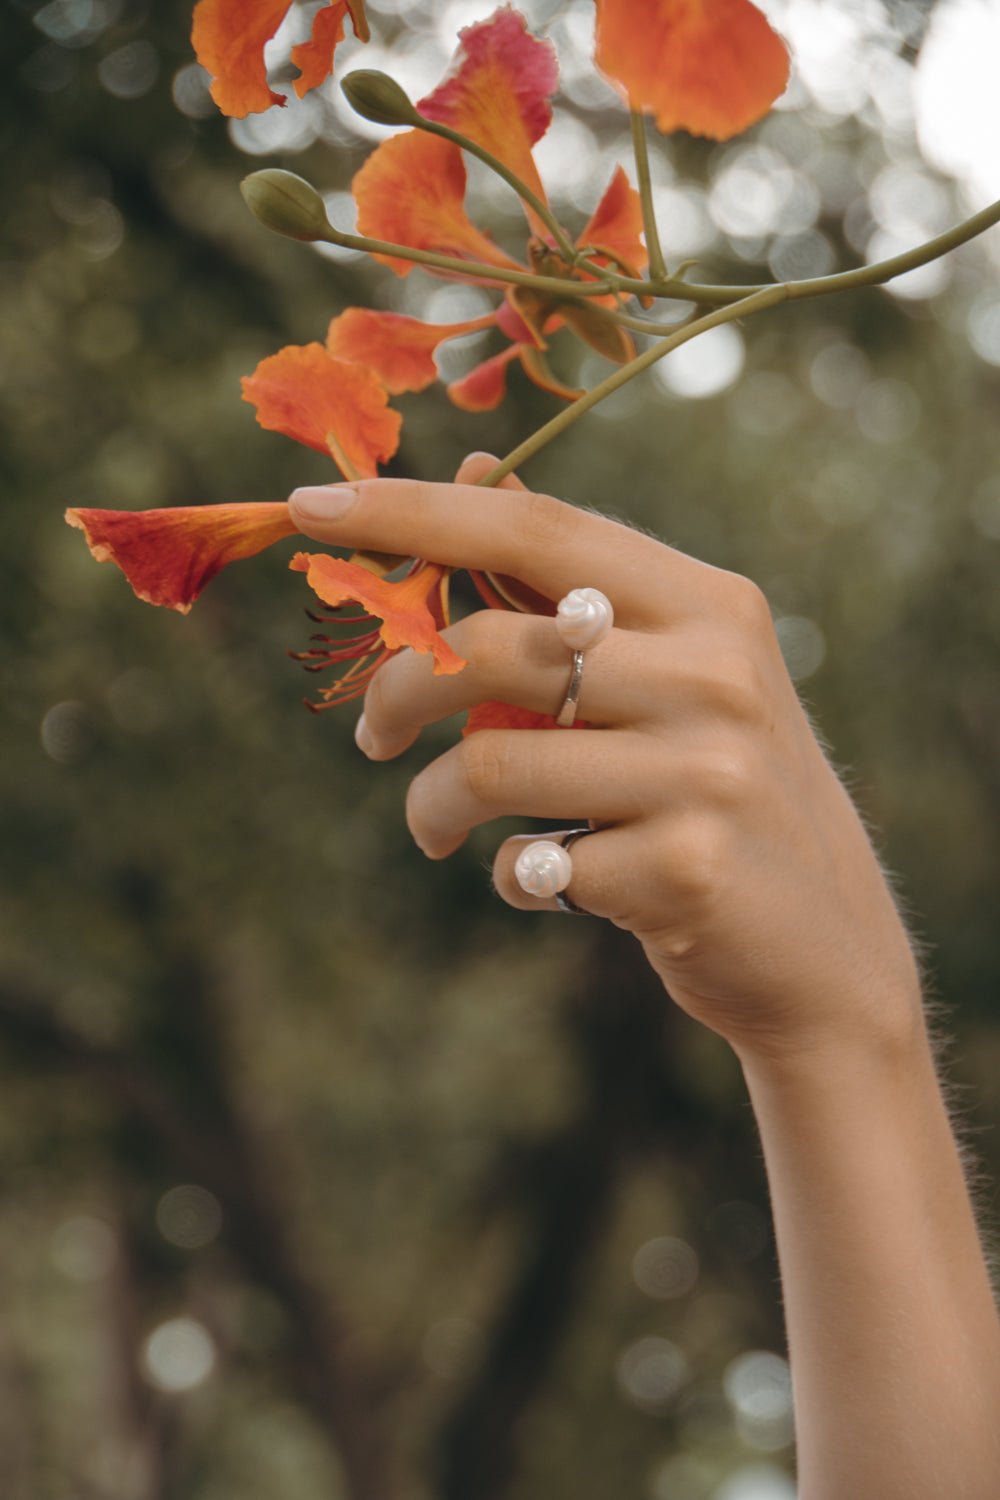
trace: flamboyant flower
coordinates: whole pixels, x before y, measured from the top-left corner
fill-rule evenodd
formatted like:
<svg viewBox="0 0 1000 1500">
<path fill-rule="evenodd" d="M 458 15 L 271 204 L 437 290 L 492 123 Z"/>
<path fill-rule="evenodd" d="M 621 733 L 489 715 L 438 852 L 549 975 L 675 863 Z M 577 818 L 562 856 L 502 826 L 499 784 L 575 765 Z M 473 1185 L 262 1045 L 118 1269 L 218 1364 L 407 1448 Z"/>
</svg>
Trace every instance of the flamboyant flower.
<svg viewBox="0 0 1000 1500">
<path fill-rule="evenodd" d="M 790 59 L 784 43 L 751 0 L 597 0 L 596 62 L 599 68 L 624 90 L 631 107 L 654 115 L 660 131 L 686 130 L 693 134 L 724 141 L 761 119 L 787 86 Z"/>
<path fill-rule="evenodd" d="M 514 286 L 494 313 L 464 324 L 434 325 L 396 315 L 351 308 L 331 323 L 326 347 L 346 358 L 363 358 L 393 392 L 423 389 L 434 377 L 433 351 L 442 341 L 495 325 L 509 343 L 447 388 L 453 403 L 469 411 L 494 409 L 504 397 L 508 366 L 517 358 L 530 378 L 541 387 L 570 401 L 581 393 L 558 380 L 546 362 L 547 336 L 564 326 L 619 363 L 635 353 L 631 336 L 592 307 L 614 305 L 613 296 L 556 302 L 528 289 Z M 565 263 L 547 227 L 529 205 L 525 207 L 532 235 L 526 264 L 511 260 L 473 225 L 465 213 L 466 172 L 460 147 L 414 128 L 377 146 L 353 181 L 360 234 L 497 266 L 530 270 L 564 280 L 594 280 L 592 273 Z M 531 35 L 521 14 L 504 7 L 487 20 L 463 29 L 453 67 L 444 82 L 416 106 L 422 116 L 455 129 L 489 151 L 518 175 L 542 203 L 548 203 L 530 150 L 552 121 L 551 100 L 559 79 L 552 45 Z M 640 198 L 619 166 L 596 210 L 576 239 L 576 249 L 592 248 L 594 265 L 615 263 L 637 277 L 646 266 Z M 415 263 L 395 257 L 380 257 L 400 276 L 408 275 Z M 470 281 L 488 282 L 488 278 L 469 276 Z"/>
<path fill-rule="evenodd" d="M 140 513 L 75 507 L 66 511 L 66 522 L 83 531 L 94 559 L 114 562 L 125 575 L 139 599 L 186 614 L 205 586 L 228 564 L 253 556 L 297 532 L 286 503 L 248 503 L 176 507 Z M 345 662 L 347 669 L 322 695 L 328 706 L 362 694 L 376 669 L 404 647 L 432 653 L 437 673 L 454 673 L 466 665 L 439 633 L 448 623 L 448 568 L 416 559 L 402 580 L 381 578 L 365 566 L 328 555 L 296 553 L 289 568 L 304 573 L 326 612 L 314 619 L 362 627 L 352 637 L 313 636 L 321 644 L 293 656 L 314 671 Z M 344 617 L 337 612 L 348 601 L 360 605 L 362 613 Z"/>
<path fill-rule="evenodd" d="M 284 105 L 287 97 L 271 89 L 267 82 L 263 51 L 291 8 L 292 0 L 199 0 L 193 14 L 192 43 L 198 60 L 212 77 L 211 94 L 220 110 L 227 115 L 241 118 L 251 113 L 264 111 L 274 104 Z M 344 35 L 345 18 L 350 15 L 355 35 L 364 42 L 370 37 L 363 0 L 330 0 L 314 14 L 310 39 L 292 48 L 292 62 L 301 70 L 293 85 L 299 98 L 323 82 L 332 72 L 334 50 Z"/>
<path fill-rule="evenodd" d="M 403 579 L 389 582 L 358 565 L 324 554 L 297 553 L 289 564 L 293 570 L 305 573 L 310 586 L 330 611 L 316 619 L 358 624 L 360 629 L 348 642 L 341 636 L 313 635 L 314 647 L 294 657 L 316 672 L 349 660 L 354 664 L 331 685 L 321 690 L 322 704 L 309 704 L 314 709 L 329 708 L 363 694 L 377 669 L 391 656 L 407 646 L 419 652 L 432 653 L 436 674 L 454 674 L 466 665 L 439 633 L 449 623 L 448 594 L 450 568 L 417 559 Z M 359 603 L 366 613 L 345 619 L 336 613 L 345 602 Z M 375 619 L 383 621 L 376 629 Z"/>
<path fill-rule="evenodd" d="M 390 459 L 397 450 L 402 418 L 388 406 L 388 392 L 373 367 L 336 358 L 320 343 L 288 346 L 261 361 L 252 376 L 242 378 L 243 398 L 255 406 L 260 426 L 279 432 L 332 457 L 346 478 L 375 477 L 378 463 Z"/>
<path fill-rule="evenodd" d="M 113 561 L 125 575 L 139 599 L 186 614 L 205 586 L 227 565 L 253 556 L 297 532 L 286 503 L 248 503 L 175 507 L 143 512 L 74 507 L 66 512 L 67 523 L 82 530 L 92 554 L 99 561 Z M 432 653 L 437 672 L 455 672 L 465 665 L 439 634 L 448 623 L 448 569 L 417 559 L 400 581 L 381 577 L 359 562 L 298 553 L 289 566 L 303 573 L 324 607 L 323 619 L 363 626 L 353 637 L 335 642 L 323 636 L 323 647 L 297 654 L 313 671 L 342 662 L 348 666 L 323 696 L 331 703 L 359 695 L 382 662 L 405 646 Z M 349 478 L 374 476 L 378 461 L 392 456 L 398 442 L 400 416 L 387 407 L 387 393 L 369 369 L 331 356 L 321 344 L 291 346 L 266 359 L 243 381 L 244 397 L 256 406 L 259 423 L 331 455 Z M 362 614 L 338 618 L 337 610 L 350 600 L 361 606 Z"/>
</svg>

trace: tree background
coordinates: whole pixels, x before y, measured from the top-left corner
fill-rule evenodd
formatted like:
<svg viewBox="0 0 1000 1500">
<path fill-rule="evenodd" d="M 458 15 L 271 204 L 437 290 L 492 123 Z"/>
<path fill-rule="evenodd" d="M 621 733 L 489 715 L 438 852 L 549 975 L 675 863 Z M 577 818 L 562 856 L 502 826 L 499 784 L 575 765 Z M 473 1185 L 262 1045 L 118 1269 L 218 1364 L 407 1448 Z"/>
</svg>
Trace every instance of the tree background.
<svg viewBox="0 0 1000 1500">
<path fill-rule="evenodd" d="M 62 508 L 275 499 L 333 474 L 322 458 L 256 426 L 237 379 L 282 344 L 321 337 L 331 314 L 365 300 L 443 320 L 480 305 L 483 294 L 275 239 L 249 219 L 237 183 L 256 164 L 286 165 L 319 183 L 346 226 L 350 178 L 381 131 L 352 123 L 334 88 L 239 126 L 215 114 L 190 54 L 185 0 L 10 0 L 1 143 L 5 182 L 0 251 L 3 686 L 0 1199 L 0 1489 L 12 1500 L 468 1500 L 517 1499 L 785 1500 L 795 1492 L 778 1284 L 759 1149 L 738 1068 L 723 1043 L 671 1009 L 632 943 L 610 927 L 512 913 L 490 893 L 487 868 L 504 828 L 480 829 L 446 865 L 426 865 L 401 819 L 407 780 L 458 732 L 442 724 L 397 764 L 372 767 L 353 748 L 351 710 L 314 718 L 299 707 L 306 680 L 284 654 L 307 636 L 302 593 L 277 548 L 217 579 L 189 619 L 138 605 L 115 569 L 95 567 Z M 899 295 L 875 290 L 779 309 L 621 393 L 532 463 L 527 483 L 635 520 L 686 551 L 756 578 L 769 595 L 792 672 L 896 875 L 954 1043 L 951 1068 L 986 1182 L 1000 1175 L 998 747 L 1000 239 L 996 230 Z M 854 66 L 820 88 L 805 70 L 782 109 L 736 143 L 659 139 L 654 156 L 667 258 L 704 255 L 700 275 L 747 281 L 851 265 L 893 240 L 912 243 L 980 204 L 920 156 L 909 102 L 930 8 L 869 2 L 838 7 L 854 28 Z M 558 208 L 579 225 L 627 143 L 613 95 L 586 70 L 590 0 L 530 0 L 528 19 L 559 43 L 568 95 L 542 167 Z M 503 409 L 479 417 L 457 412 L 439 390 L 404 399 L 404 442 L 392 472 L 447 479 L 468 450 L 507 451 L 557 407 L 515 374 Z M 428 86 L 440 74 L 459 26 L 490 13 L 486 4 L 378 0 L 375 43 L 356 60 Z M 524 243 L 511 202 L 472 173 L 472 204 L 506 244 Z"/>
</svg>

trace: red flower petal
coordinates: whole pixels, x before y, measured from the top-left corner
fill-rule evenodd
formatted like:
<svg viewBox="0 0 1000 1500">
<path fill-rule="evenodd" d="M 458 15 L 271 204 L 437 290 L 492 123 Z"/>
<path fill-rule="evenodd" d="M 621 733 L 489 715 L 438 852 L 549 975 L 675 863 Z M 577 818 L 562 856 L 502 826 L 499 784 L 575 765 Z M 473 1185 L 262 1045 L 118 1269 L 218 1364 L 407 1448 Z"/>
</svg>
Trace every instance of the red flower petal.
<svg viewBox="0 0 1000 1500">
<path fill-rule="evenodd" d="M 291 0 L 199 0 L 193 13 L 192 42 L 198 60 L 212 76 L 211 94 L 223 114 L 240 118 L 285 103 L 286 97 L 268 87 L 264 59 L 264 45 L 274 36 L 291 6 Z M 332 72 L 334 48 L 344 35 L 344 17 L 350 12 L 356 35 L 366 41 L 369 33 L 362 0 L 332 0 L 314 16 L 311 39 L 292 49 L 292 60 L 302 71 L 294 86 L 299 97 L 325 80 Z"/>
<path fill-rule="evenodd" d="M 248 503 L 169 508 L 140 512 L 74 508 L 65 512 L 67 523 L 84 531 L 92 555 L 99 561 L 112 561 L 122 570 L 139 599 L 186 613 L 205 585 L 227 564 L 248 558 L 297 531 L 285 503 Z"/>
<path fill-rule="evenodd" d="M 589 244 L 602 245 L 613 251 L 639 272 L 644 271 L 647 263 L 646 250 L 643 241 L 643 219 L 640 195 L 631 185 L 623 168 L 618 165 L 597 208 L 578 238 L 577 243 L 581 247 Z"/>
<path fill-rule="evenodd" d="M 393 582 L 380 578 L 362 566 L 323 554 L 296 553 L 290 564 L 292 570 L 306 573 L 309 585 L 326 604 L 335 607 L 347 601 L 358 602 L 370 614 L 383 620 L 379 633 L 387 649 L 394 651 L 408 646 L 418 652 L 432 652 L 435 674 L 455 674 L 466 664 L 439 634 L 445 615 L 443 593 L 449 570 L 436 564 L 424 563 L 402 580 Z"/>
<path fill-rule="evenodd" d="M 785 89 L 790 63 L 786 46 L 751 0 L 597 0 L 597 66 L 623 87 L 633 107 L 655 115 L 658 127 L 665 132 L 681 129 L 715 139 L 729 139 L 762 117 Z"/>
<path fill-rule="evenodd" d="M 493 700 L 475 705 L 470 711 L 462 732 L 464 737 L 483 729 L 557 729 L 555 715 L 548 715 Z M 586 721 L 577 719 L 570 728 L 586 728 Z"/>
<path fill-rule="evenodd" d="M 374 373 L 391 394 L 423 390 L 438 378 L 438 373 L 433 354 L 438 345 L 445 340 L 490 327 L 495 323 L 495 314 L 454 324 L 429 324 L 413 317 L 361 308 L 349 308 L 330 323 L 326 343 L 327 350 L 335 357 L 363 365 Z"/>
<path fill-rule="evenodd" d="M 495 409 L 502 401 L 506 392 L 506 379 L 507 365 L 519 352 L 521 346 L 512 343 L 507 349 L 478 365 L 466 375 L 448 385 L 447 393 L 454 404 L 464 410 L 477 412 Z"/>
<path fill-rule="evenodd" d="M 416 107 L 427 118 L 445 124 L 484 147 L 511 169 L 544 201 L 544 192 L 530 148 L 547 131 L 552 115 L 550 99 L 558 87 L 558 65 L 553 45 L 529 34 L 524 16 L 509 7 L 497 10 L 488 20 L 464 28 L 449 77 Z M 548 232 L 535 221 L 534 227 L 547 238 Z"/>
<path fill-rule="evenodd" d="M 287 347 L 260 362 L 252 376 L 242 378 L 243 398 L 256 407 L 258 424 L 267 429 L 278 431 L 314 449 L 332 455 L 346 478 L 375 477 L 378 462 L 387 461 L 397 450 L 402 417 L 387 406 L 387 393 L 374 374 L 360 365 L 333 358 L 320 343 Z"/>
<path fill-rule="evenodd" d="M 466 175 L 461 150 L 449 142 L 411 130 L 386 140 L 371 154 L 351 184 L 358 207 L 358 233 L 373 238 L 504 267 L 523 270 L 469 221 L 464 209 Z M 401 276 L 409 275 L 415 263 L 392 256 L 376 256 Z"/>
</svg>

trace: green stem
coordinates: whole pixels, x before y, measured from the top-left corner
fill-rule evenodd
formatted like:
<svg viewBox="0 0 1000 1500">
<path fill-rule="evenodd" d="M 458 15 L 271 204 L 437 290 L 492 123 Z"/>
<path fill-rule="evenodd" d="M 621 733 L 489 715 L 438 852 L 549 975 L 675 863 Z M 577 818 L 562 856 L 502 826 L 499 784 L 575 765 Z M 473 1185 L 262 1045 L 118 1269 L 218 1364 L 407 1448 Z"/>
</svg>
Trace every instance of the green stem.
<svg viewBox="0 0 1000 1500">
<path fill-rule="evenodd" d="M 415 128 L 440 137 L 451 142 L 479 159 L 506 182 L 546 226 L 554 238 L 564 258 L 571 264 L 575 262 L 577 254 L 576 249 L 547 205 L 509 168 L 498 158 L 478 143 L 443 124 L 418 115 L 414 122 Z"/>
<path fill-rule="evenodd" d="M 746 298 L 717 309 L 680 329 L 644 351 L 591 389 L 530 436 L 478 481 L 482 486 L 492 486 L 525 462 L 574 423 L 587 411 L 685 342 L 714 327 L 752 314 L 788 299 L 790 289 L 788 284 L 778 283 L 758 290 Z"/>
<path fill-rule="evenodd" d="M 329 232 L 317 237 L 323 242 L 374 255 L 386 255 L 431 267 L 457 273 L 466 281 L 482 280 L 522 285 L 560 297 L 590 297 L 607 295 L 609 291 L 617 290 L 622 278 L 613 273 L 605 272 L 605 280 L 592 282 L 548 277 L 529 272 L 417 249 L 403 245 L 339 231 L 330 226 Z"/>
<path fill-rule="evenodd" d="M 653 201 L 644 116 L 640 112 L 632 110 L 630 115 L 633 150 L 640 196 L 650 272 L 653 280 L 660 281 L 669 279 L 660 242 Z"/>
<path fill-rule="evenodd" d="M 735 304 L 778 284 L 710 285 L 686 282 L 674 277 L 663 281 L 632 278 L 603 269 L 603 280 L 591 282 L 545 277 L 529 272 L 472 261 L 332 230 L 322 237 L 326 242 L 367 253 L 387 255 L 455 273 L 468 281 L 473 279 L 527 286 L 558 297 L 582 298 L 606 295 L 609 290 L 640 296 L 649 296 L 717 307 Z M 790 300 L 800 300 L 883 283 L 944 255 L 1000 222 L 1000 200 L 914 249 L 872 264 L 823 277 L 783 283 L 784 295 Z M 644 325 L 636 330 L 657 332 L 662 325 Z M 601 268 L 587 266 L 595 273 Z"/>
<path fill-rule="evenodd" d="M 906 252 L 869 265 L 822 277 L 805 279 L 787 283 L 789 300 L 799 300 L 882 283 L 936 259 L 967 242 L 1000 222 L 1000 200 L 942 233 Z M 617 290 L 712 305 L 729 304 L 763 289 L 762 285 L 708 285 L 678 281 L 676 277 L 661 281 L 641 281 L 620 276 Z"/>
</svg>

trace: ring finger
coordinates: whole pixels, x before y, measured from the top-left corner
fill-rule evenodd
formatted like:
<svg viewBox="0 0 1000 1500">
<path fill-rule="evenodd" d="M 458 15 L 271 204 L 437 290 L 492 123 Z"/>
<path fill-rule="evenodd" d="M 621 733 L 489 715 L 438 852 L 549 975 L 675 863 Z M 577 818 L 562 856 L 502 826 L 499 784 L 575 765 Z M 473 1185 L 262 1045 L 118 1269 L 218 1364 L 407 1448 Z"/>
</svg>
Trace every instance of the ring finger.
<svg viewBox="0 0 1000 1500">
<path fill-rule="evenodd" d="M 597 829 L 592 836 L 571 840 L 572 875 L 562 894 L 584 914 L 606 918 L 628 928 L 636 926 L 648 901 L 648 877 L 644 875 L 641 856 L 643 843 L 638 825 L 630 824 Z M 535 897 L 523 890 L 514 871 L 518 857 L 540 838 L 536 834 L 510 837 L 500 847 L 494 860 L 493 881 L 497 892 L 508 905 L 524 911 L 563 911 L 555 897 Z M 542 837 L 562 845 L 572 830 L 562 830 Z"/>
</svg>

